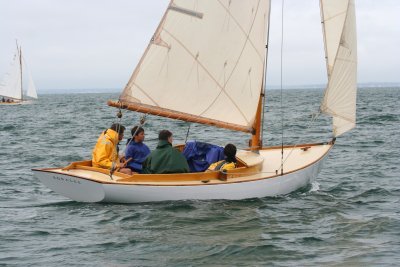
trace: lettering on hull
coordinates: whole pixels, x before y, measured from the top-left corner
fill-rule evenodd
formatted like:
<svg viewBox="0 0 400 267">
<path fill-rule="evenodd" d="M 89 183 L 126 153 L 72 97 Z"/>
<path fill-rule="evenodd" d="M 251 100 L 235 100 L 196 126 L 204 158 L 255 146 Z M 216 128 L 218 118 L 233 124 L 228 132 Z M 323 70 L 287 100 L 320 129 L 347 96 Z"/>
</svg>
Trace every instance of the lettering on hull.
<svg viewBox="0 0 400 267">
<path fill-rule="evenodd" d="M 79 184 L 81 184 L 81 180 L 80 182 L 78 179 L 71 177 L 66 177 L 54 175 L 51 177 L 55 180 L 61 181 L 64 182 Z"/>
</svg>

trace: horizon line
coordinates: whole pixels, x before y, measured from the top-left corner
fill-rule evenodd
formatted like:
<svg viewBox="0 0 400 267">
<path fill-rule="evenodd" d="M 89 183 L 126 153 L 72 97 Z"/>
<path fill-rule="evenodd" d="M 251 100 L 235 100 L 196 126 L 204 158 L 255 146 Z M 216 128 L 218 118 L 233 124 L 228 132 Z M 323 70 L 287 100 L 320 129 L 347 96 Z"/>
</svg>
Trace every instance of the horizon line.
<svg viewBox="0 0 400 267">
<path fill-rule="evenodd" d="M 123 89 L 119 88 L 59 88 L 55 89 L 48 89 L 36 90 L 41 94 L 49 94 L 78 93 L 117 93 L 122 92 Z M 376 87 L 400 87 L 400 82 L 369 82 L 367 83 L 358 83 L 357 86 L 359 89 L 367 87 L 367 88 Z M 282 90 L 305 89 L 325 89 L 326 85 L 324 84 L 311 84 L 307 85 L 288 85 L 283 87 Z M 266 90 L 280 90 L 282 86 L 278 85 L 271 85 L 266 87 Z"/>
</svg>

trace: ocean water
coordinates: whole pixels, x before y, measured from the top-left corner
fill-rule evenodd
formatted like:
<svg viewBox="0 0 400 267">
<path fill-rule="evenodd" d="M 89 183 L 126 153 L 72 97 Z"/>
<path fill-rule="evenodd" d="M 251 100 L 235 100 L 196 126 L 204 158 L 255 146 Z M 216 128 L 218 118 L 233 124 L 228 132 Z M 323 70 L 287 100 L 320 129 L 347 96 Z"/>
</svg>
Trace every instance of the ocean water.
<svg viewBox="0 0 400 267">
<path fill-rule="evenodd" d="M 236 201 L 219 200 L 209 201 L 188 200 L 126 205 L 97 203 L 91 204 L 74 202 L 51 191 L 32 176 L 31 168 L 64 166 L 70 162 L 89 158 L 98 135 L 114 121 L 117 110 L 106 105 L 106 100 L 118 98 L 116 94 L 86 94 L 40 95 L 40 99 L 28 105 L 0 107 L 0 266 L 250 266 L 398 266 L 400 261 L 400 141 L 400 111 L 398 104 L 400 88 L 360 88 L 358 96 L 357 127 L 339 138 L 316 182 L 305 188 L 284 196 Z M 315 117 L 322 94 L 322 90 L 283 90 L 283 104 L 286 108 L 281 112 L 280 91 L 267 91 L 264 145 L 280 145 L 282 138 L 286 144 L 326 141 L 330 139 L 330 119 L 323 116 Z M 240 147 L 246 147 L 248 135 L 199 125 L 191 125 L 188 138 L 216 143 L 222 145 L 231 142 Z M 176 143 L 185 141 L 188 130 L 187 123 L 148 116 L 145 124 L 147 145 L 154 149 L 158 130 L 165 129 L 173 130 Z M 122 121 L 129 128 L 138 122 L 141 114 L 125 111 Z"/>
</svg>

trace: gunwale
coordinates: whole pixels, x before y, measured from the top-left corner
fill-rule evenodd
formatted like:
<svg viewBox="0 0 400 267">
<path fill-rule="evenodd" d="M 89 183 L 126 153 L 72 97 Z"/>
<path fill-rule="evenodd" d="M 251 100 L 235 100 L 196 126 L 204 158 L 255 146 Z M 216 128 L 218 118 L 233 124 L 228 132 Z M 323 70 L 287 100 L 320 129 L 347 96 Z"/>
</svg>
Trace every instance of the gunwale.
<svg viewBox="0 0 400 267">
<path fill-rule="evenodd" d="M 89 161 L 75 162 L 64 168 L 54 168 L 32 169 L 37 172 L 45 172 L 64 175 L 72 177 L 91 181 L 97 183 L 106 185 L 113 184 L 117 185 L 138 186 L 200 186 L 207 185 L 207 186 L 249 182 L 276 178 L 302 170 L 316 163 L 328 154 L 334 145 L 334 141 L 324 143 L 304 144 L 293 146 L 283 146 L 286 155 L 291 152 L 289 151 L 295 149 L 297 154 L 295 162 L 298 162 L 298 155 L 310 153 L 313 149 L 316 156 L 310 156 L 313 160 L 308 160 L 307 164 L 299 163 L 301 167 L 288 167 L 282 174 L 275 170 L 272 165 L 264 161 L 249 167 L 243 165 L 233 170 L 229 170 L 226 174 L 217 171 L 209 172 L 174 174 L 136 174 L 132 176 L 117 172 L 113 173 L 113 181 L 109 176 L 109 171 L 104 169 L 93 167 L 87 165 Z M 283 148 L 278 146 L 264 148 L 259 151 L 262 157 L 271 156 L 271 150 L 276 154 Z"/>
</svg>

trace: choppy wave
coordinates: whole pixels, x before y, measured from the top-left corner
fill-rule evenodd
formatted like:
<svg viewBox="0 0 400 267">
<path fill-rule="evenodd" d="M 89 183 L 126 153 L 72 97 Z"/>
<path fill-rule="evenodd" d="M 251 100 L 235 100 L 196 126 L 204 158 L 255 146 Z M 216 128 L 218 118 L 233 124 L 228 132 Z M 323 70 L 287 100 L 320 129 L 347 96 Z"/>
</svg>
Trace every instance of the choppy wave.
<svg viewBox="0 0 400 267">
<path fill-rule="evenodd" d="M 400 98 L 400 89 L 360 89 L 358 100 L 358 124 L 356 128 L 340 137 L 317 180 L 304 188 L 284 196 L 233 201 L 220 200 L 214 201 L 171 201 L 130 205 L 74 202 L 52 192 L 33 177 L 30 168 L 63 166 L 72 161 L 90 158 L 92 148 L 100 132 L 116 120 L 116 110 L 105 105 L 107 99 L 118 97 L 112 94 L 44 95 L 34 104 L 0 109 L 0 170 L 0 265 L 56 266 L 60 265 L 119 266 L 395 266 L 400 262 L 398 237 L 400 233 L 400 215 L 399 211 L 400 179 L 399 155 L 400 148 L 398 123 L 400 116 L 396 100 Z M 309 101 L 321 97 L 320 90 L 294 90 L 284 92 L 284 103 L 291 103 L 285 111 L 285 127 L 283 134 L 285 143 L 325 141 L 330 139 L 330 119 L 322 117 L 309 126 L 310 116 L 318 107 Z M 271 90 L 265 120 L 264 143 L 270 145 L 281 144 L 280 92 Z M 189 139 L 208 140 L 223 145 L 228 139 L 239 147 L 246 147 L 247 135 L 192 124 Z M 146 125 L 146 141 L 152 149 L 156 143 L 158 130 L 162 128 L 173 129 L 178 143 L 186 138 L 188 124 L 149 116 Z M 130 127 L 138 121 L 140 114 L 124 111 L 122 122 Z"/>
</svg>

